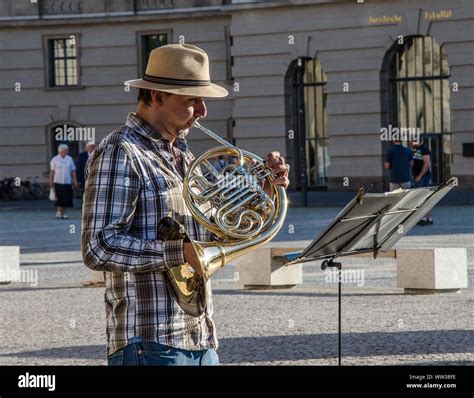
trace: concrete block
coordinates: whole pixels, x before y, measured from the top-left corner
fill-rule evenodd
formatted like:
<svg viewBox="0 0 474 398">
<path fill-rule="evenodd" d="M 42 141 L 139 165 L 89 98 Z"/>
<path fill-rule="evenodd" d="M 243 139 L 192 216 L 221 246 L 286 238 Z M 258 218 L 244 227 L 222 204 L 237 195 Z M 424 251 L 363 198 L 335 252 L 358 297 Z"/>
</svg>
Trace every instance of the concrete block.
<svg viewBox="0 0 474 398">
<path fill-rule="evenodd" d="M 396 251 L 397 263 L 397 284 L 399 288 L 404 288 L 406 293 L 432 293 L 457 291 L 468 286 L 467 271 L 467 248 L 430 248 L 428 249 L 399 249 Z"/>
<path fill-rule="evenodd" d="M 19 277 L 20 273 L 20 246 L 0 246 L 0 284 L 7 284 L 11 282 L 16 282 Z"/>
<path fill-rule="evenodd" d="M 273 247 L 265 246 L 265 247 L 257 249 L 235 260 L 238 274 L 238 284 L 240 288 L 249 289 L 291 288 L 303 282 L 302 264 L 298 264 L 285 267 L 286 260 L 284 253 L 295 251 L 295 247 Z"/>
</svg>

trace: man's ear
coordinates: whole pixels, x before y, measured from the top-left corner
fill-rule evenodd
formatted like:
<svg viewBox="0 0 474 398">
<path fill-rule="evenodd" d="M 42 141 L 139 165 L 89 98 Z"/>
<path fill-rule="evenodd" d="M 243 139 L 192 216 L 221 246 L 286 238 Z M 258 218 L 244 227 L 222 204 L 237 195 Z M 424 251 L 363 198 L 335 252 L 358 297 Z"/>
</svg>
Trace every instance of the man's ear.
<svg viewBox="0 0 474 398">
<path fill-rule="evenodd" d="M 162 93 L 158 91 L 154 91 L 153 89 L 152 94 L 152 100 L 153 102 L 158 104 L 161 105 L 163 104 L 163 102 L 165 95 Z"/>
</svg>

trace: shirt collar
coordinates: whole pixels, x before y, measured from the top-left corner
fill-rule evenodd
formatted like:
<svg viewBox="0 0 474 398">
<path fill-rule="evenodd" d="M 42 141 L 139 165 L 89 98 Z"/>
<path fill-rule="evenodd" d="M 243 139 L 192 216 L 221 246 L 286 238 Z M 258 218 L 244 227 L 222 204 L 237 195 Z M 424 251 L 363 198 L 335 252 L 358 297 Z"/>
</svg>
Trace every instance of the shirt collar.
<svg viewBox="0 0 474 398">
<path fill-rule="evenodd" d="M 127 117 L 125 124 L 132 129 L 143 136 L 151 140 L 170 151 L 171 150 L 169 141 L 159 133 L 159 131 L 155 129 L 134 113 L 130 112 Z M 186 153 L 188 149 L 187 141 L 183 134 L 174 140 L 174 146 L 178 149 L 184 153 Z"/>
</svg>

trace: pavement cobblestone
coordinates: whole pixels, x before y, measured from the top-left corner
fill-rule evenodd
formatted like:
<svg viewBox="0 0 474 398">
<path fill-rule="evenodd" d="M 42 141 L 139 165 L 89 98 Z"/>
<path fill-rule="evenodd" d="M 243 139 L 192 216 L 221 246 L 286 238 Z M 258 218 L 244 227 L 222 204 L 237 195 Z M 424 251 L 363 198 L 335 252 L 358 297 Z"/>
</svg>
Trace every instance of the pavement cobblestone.
<svg viewBox="0 0 474 398">
<path fill-rule="evenodd" d="M 396 269 L 394 260 L 384 259 L 377 260 L 344 258 L 344 268 L 364 270 L 364 285 L 343 284 L 342 363 L 346 365 L 401 365 L 405 364 L 458 365 L 474 364 L 473 312 L 474 294 L 474 216 L 471 207 L 436 207 L 434 227 L 418 227 L 398 244 L 404 247 L 468 247 L 469 287 L 461 292 L 430 295 L 406 295 L 396 287 Z M 2 313 L 0 332 L 0 365 L 105 365 L 105 318 L 103 288 L 83 288 L 80 283 L 89 277 L 89 270 L 81 263 L 80 242 L 80 209 L 71 210 L 71 220 L 56 220 L 52 211 L 0 210 L 0 238 L 3 245 L 21 245 L 21 269 L 38 270 L 38 285 L 18 284 L 0 285 L 0 306 Z M 316 262 L 304 264 L 304 284 L 289 290 L 251 291 L 238 290 L 233 279 L 235 268 L 232 264 L 217 273 L 213 279 L 215 318 L 220 345 L 218 352 L 223 365 L 337 365 L 337 285 L 325 282 L 325 274 Z M 284 228 L 276 239 L 282 241 L 305 241 L 311 239 L 330 222 L 340 209 L 332 208 L 291 208 L 285 225 L 293 225 L 294 235 Z"/>
</svg>

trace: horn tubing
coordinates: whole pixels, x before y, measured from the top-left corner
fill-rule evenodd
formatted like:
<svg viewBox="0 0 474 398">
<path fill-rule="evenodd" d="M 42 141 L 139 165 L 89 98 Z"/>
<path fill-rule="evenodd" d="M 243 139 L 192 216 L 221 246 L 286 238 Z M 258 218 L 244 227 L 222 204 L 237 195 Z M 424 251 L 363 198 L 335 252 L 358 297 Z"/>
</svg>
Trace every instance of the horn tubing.
<svg viewBox="0 0 474 398">
<path fill-rule="evenodd" d="M 240 149 L 235 146 L 231 144 L 226 140 L 208 129 L 199 124 L 196 120 L 193 125 L 195 127 L 199 129 L 220 143 L 225 146 L 233 148 L 239 151 L 240 153 Z M 254 159 L 258 161 L 263 162 L 263 159 L 254 154 L 251 155 L 254 155 Z"/>
<path fill-rule="evenodd" d="M 234 145 L 231 144 L 227 141 L 219 136 L 208 129 L 199 124 L 196 120 L 193 125 L 195 127 L 199 129 L 220 143 L 225 146 L 231 147 L 237 149 Z"/>
</svg>

